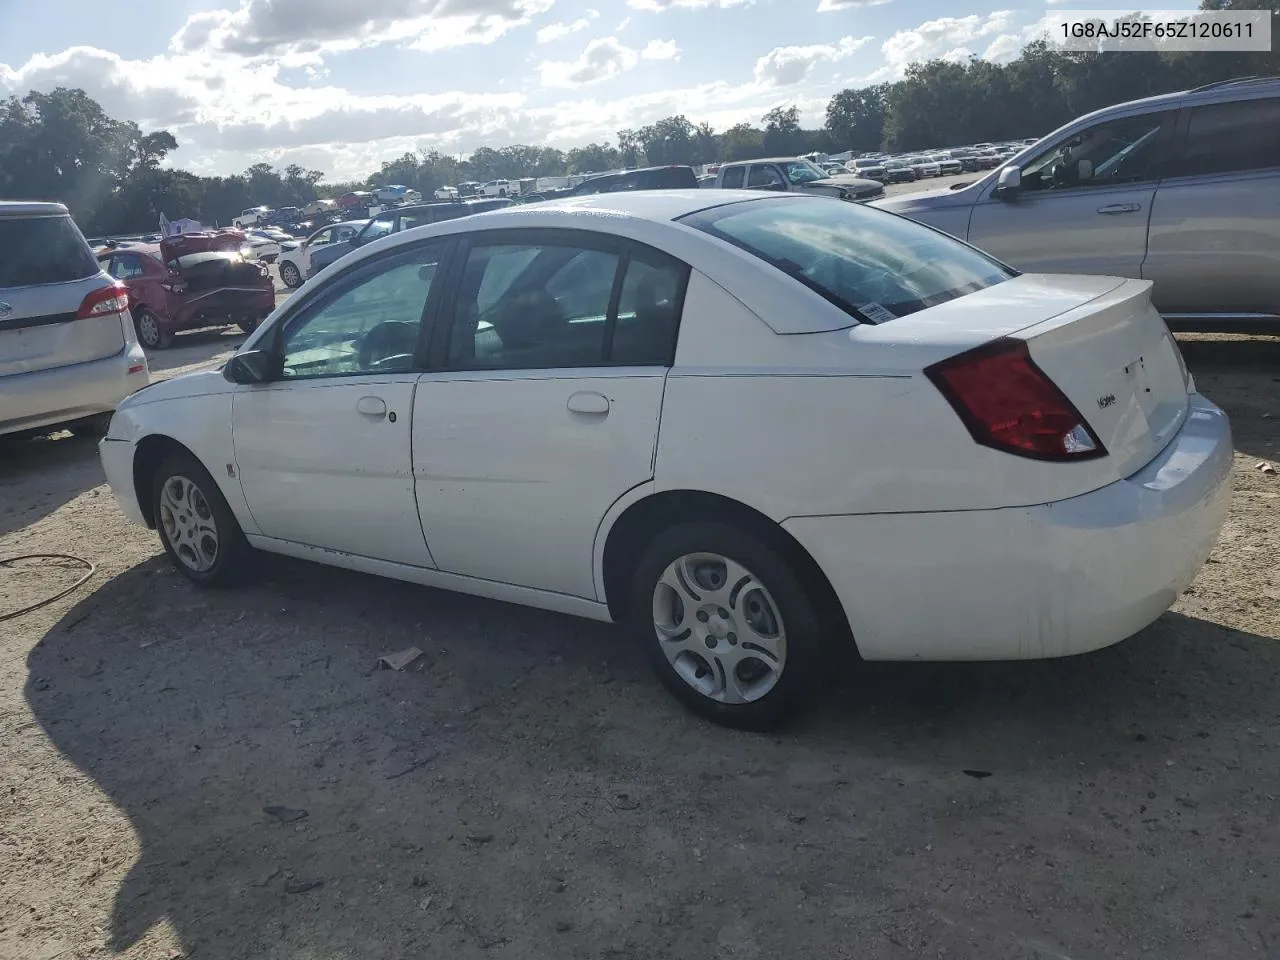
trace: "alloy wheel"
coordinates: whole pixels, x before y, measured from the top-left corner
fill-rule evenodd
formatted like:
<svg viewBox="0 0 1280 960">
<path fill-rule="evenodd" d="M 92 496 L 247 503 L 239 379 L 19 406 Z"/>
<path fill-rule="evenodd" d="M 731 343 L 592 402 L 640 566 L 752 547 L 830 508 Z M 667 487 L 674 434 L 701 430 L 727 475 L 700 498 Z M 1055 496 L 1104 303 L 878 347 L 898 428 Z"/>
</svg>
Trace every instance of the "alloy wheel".
<svg viewBox="0 0 1280 960">
<path fill-rule="evenodd" d="M 652 610 L 654 627 L 661 649 L 677 675 L 698 693 L 714 701 L 726 704 L 754 703 L 768 694 L 778 683 L 786 664 L 786 632 L 776 603 L 761 580 L 736 561 L 712 552 L 682 555 L 666 568 L 654 588 Z"/>
<path fill-rule="evenodd" d="M 148 311 L 140 314 L 137 320 L 138 336 L 144 346 L 150 348 L 156 348 L 162 339 L 158 321 L 154 314 Z"/>
<path fill-rule="evenodd" d="M 183 476 L 171 476 L 162 487 L 159 499 L 159 517 L 166 539 L 179 560 L 192 571 L 202 573 L 210 571 L 219 558 L 219 534 L 216 521 L 206 496 L 194 482 Z"/>
</svg>

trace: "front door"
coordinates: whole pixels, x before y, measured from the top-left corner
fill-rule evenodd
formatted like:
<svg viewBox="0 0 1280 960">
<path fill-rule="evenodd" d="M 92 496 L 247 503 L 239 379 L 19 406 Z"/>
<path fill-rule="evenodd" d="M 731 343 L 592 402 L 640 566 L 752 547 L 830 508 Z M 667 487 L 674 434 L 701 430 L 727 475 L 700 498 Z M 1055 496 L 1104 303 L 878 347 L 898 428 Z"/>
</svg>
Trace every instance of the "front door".
<svg viewBox="0 0 1280 960">
<path fill-rule="evenodd" d="M 448 343 L 439 345 L 443 370 L 422 377 L 415 401 L 413 448 L 420 514 L 438 566 L 451 573 L 594 599 L 593 544 L 599 525 L 611 505 L 624 493 L 651 478 L 666 372 L 673 356 L 679 304 L 688 269 L 658 252 L 622 245 L 578 231 L 566 235 L 497 230 L 472 242 L 451 304 Z"/>
<path fill-rule="evenodd" d="M 1172 125 L 1171 113 L 1155 113 L 1106 122 L 1052 145 L 1022 168 L 1022 189 L 1006 198 L 998 197 L 990 185 L 973 209 L 967 238 L 970 243 L 1020 269 L 1031 272 L 1105 274 L 1140 278 L 1147 248 L 1148 226 L 1159 173 Z"/>
<path fill-rule="evenodd" d="M 371 558 L 419 566 L 434 566 L 417 517 L 410 452 L 410 434 L 423 328 L 446 242 L 438 241 L 373 259 L 284 319 L 272 344 L 281 356 L 280 375 L 270 383 L 238 386 L 233 403 L 234 449 L 242 489 L 254 519 L 265 536 Z"/>
</svg>

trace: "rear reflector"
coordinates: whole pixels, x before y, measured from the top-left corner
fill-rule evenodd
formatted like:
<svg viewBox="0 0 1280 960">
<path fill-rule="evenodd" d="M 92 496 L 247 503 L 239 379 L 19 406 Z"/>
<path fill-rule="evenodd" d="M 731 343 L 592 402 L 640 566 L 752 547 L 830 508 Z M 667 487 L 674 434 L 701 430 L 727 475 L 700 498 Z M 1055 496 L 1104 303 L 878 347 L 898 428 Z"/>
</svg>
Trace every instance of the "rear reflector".
<svg viewBox="0 0 1280 960">
<path fill-rule="evenodd" d="M 1106 456 L 1104 445 L 1072 403 L 1034 362 L 1024 341 L 1004 337 L 931 366 L 924 371 L 956 411 L 976 442 L 994 449 L 1029 458 L 1053 461 L 1078 461 Z"/>
<path fill-rule="evenodd" d="M 133 364 L 128 367 L 128 374 L 131 375 L 143 372 L 145 369 L 145 364 L 140 363 L 136 364 Z"/>
<path fill-rule="evenodd" d="M 128 291 L 123 285 L 116 284 L 93 291 L 86 296 L 79 307 L 77 318 L 84 319 L 120 313 L 128 310 L 129 306 Z"/>
</svg>

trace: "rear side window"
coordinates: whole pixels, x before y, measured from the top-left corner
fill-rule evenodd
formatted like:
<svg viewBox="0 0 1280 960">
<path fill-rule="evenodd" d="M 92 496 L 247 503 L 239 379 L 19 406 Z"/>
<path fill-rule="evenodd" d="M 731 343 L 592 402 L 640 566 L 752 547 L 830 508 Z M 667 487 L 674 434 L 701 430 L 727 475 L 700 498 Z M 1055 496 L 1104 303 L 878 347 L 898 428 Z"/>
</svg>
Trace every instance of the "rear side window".
<svg viewBox="0 0 1280 960">
<path fill-rule="evenodd" d="M 722 186 L 729 189 L 741 188 L 743 185 L 745 168 L 741 167 L 733 167 L 723 171 Z"/>
<path fill-rule="evenodd" d="M 1186 141 L 1171 173 L 1176 176 L 1205 175 L 1259 169 L 1280 166 L 1280 98 L 1241 101 L 1198 107 L 1191 109 Z"/>
<path fill-rule="evenodd" d="M 69 216 L 0 219 L 0 288 L 78 281 L 100 273 L 100 266 L 82 235 Z"/>
<path fill-rule="evenodd" d="M 859 321 L 870 323 L 886 322 L 1000 283 L 1017 274 L 979 251 L 915 222 L 856 204 L 813 198 L 780 199 L 737 203 L 686 216 L 682 221 L 746 250 L 814 290 Z"/>
</svg>

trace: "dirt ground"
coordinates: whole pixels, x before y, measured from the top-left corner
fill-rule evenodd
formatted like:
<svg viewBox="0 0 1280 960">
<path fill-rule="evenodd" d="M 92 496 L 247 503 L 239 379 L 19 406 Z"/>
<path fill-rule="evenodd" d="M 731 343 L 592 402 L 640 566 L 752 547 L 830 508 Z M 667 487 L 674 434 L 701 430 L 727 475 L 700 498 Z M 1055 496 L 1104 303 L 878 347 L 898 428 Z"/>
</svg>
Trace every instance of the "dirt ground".
<svg viewBox="0 0 1280 960">
<path fill-rule="evenodd" d="M 1056 662 L 992 665 L 870 665 L 844 679 L 801 724 L 775 737 L 734 733 L 691 720 L 659 687 L 617 631 L 602 625 L 285 560 L 265 560 L 254 584 L 233 592 L 200 592 L 168 568 L 153 533 L 126 524 L 105 487 L 93 444 L 64 436 L 0 448 L 0 557 L 47 551 L 75 553 L 99 565 L 95 577 L 68 598 L 0 626 L 0 957 L 16 960 L 91 957 L 376 960 L 383 958 L 1035 958 L 1280 958 L 1280 478 L 1254 467 L 1280 458 L 1280 338 L 1203 336 L 1183 340 L 1200 388 L 1232 414 L 1238 447 L 1233 511 L 1212 560 L 1175 609 L 1134 639 L 1099 653 Z M 33 562 L 0 569 L 0 614 L 75 581 L 71 567 Z M 229 353 L 239 336 L 201 332 L 159 358 L 162 375 Z M 426 654 L 404 673 L 373 669 L 377 656 L 416 643 Z"/>
</svg>

